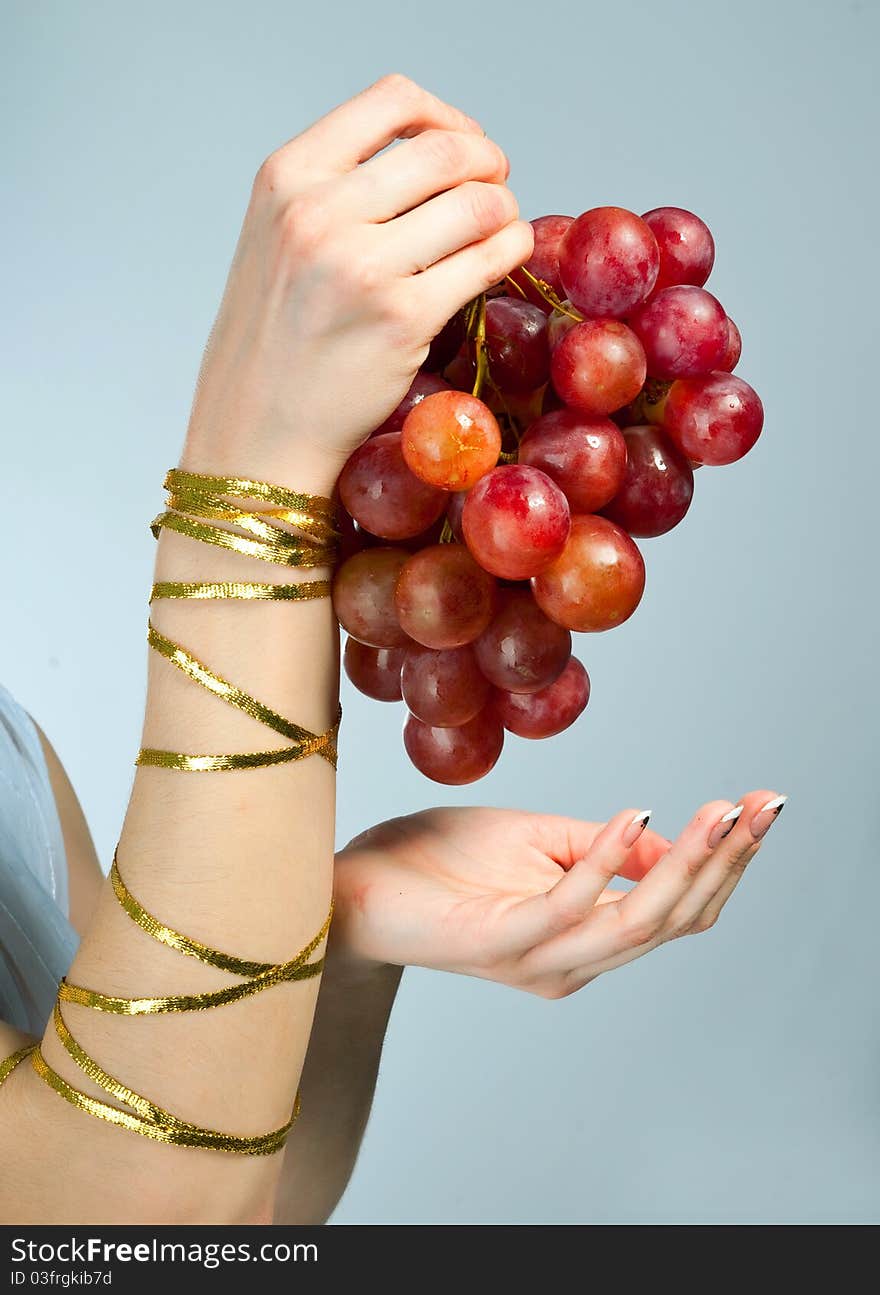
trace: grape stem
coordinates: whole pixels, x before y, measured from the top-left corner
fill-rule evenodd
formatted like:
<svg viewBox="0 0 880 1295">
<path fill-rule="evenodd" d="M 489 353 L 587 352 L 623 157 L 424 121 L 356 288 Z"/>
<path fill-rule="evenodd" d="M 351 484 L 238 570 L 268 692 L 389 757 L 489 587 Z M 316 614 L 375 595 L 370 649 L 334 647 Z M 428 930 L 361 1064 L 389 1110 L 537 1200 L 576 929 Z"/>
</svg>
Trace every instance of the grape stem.
<svg viewBox="0 0 880 1295">
<path fill-rule="evenodd" d="M 455 543 L 456 539 L 450 522 L 448 516 L 444 520 L 438 540 L 438 543 L 442 544 Z"/>
<path fill-rule="evenodd" d="M 488 353 L 486 345 L 486 296 L 484 292 L 477 299 L 471 322 L 473 328 L 474 356 L 476 367 L 476 373 L 472 393 L 475 398 L 479 398 L 489 374 L 489 366 Z"/>
<path fill-rule="evenodd" d="M 546 281 L 540 279 L 533 275 L 524 267 L 520 267 L 517 272 L 522 274 L 540 296 L 557 311 L 563 315 L 577 322 L 582 322 L 584 318 L 581 314 L 562 301 Z M 509 275 L 505 277 L 524 298 L 526 295 L 518 284 Z"/>
</svg>

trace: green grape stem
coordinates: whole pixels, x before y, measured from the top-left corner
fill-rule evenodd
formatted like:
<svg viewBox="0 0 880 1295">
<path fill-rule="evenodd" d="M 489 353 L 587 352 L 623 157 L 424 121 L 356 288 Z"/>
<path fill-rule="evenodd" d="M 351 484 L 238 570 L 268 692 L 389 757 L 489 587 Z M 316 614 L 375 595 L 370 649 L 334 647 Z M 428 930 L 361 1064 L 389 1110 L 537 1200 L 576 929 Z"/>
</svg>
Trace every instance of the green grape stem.
<svg viewBox="0 0 880 1295">
<path fill-rule="evenodd" d="M 477 301 L 473 319 L 474 327 L 473 338 L 476 373 L 472 394 L 475 398 L 479 398 L 489 374 L 489 359 L 486 344 L 486 294 L 481 294 Z"/>
<path fill-rule="evenodd" d="M 518 273 L 522 274 L 540 296 L 557 311 L 567 317 L 577 322 L 583 322 L 584 317 L 579 313 L 561 300 L 549 284 L 533 275 L 524 267 L 520 267 Z M 507 276 L 508 281 L 513 282 L 515 287 L 525 296 L 518 284 L 517 284 Z"/>
</svg>

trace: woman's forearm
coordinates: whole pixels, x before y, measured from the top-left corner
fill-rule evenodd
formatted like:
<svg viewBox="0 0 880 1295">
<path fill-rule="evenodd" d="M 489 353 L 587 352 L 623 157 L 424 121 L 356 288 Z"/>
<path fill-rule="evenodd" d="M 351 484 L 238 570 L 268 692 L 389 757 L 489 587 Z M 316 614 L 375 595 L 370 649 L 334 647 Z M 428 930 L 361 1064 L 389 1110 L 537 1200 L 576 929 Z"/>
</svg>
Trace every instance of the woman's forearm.
<svg viewBox="0 0 880 1295">
<path fill-rule="evenodd" d="M 328 762 L 315 756 L 291 764 L 233 772 L 180 772 L 150 767 L 138 769 L 117 853 L 125 884 L 147 911 L 205 945 L 256 961 L 279 964 L 291 958 L 320 929 L 330 902 L 334 811 L 334 771 Z M 77 1041 L 111 1074 L 177 1116 L 201 1126 L 237 1135 L 256 1135 L 282 1126 L 291 1113 L 308 1037 L 318 984 L 317 979 L 278 985 L 222 1009 L 132 1017 L 94 1011 L 74 1003 L 64 1004 L 64 1020 Z M 328 598 L 305 603 L 157 601 L 150 615 L 155 628 L 279 713 L 320 734 L 332 726 L 337 708 L 336 635 Z M 56 1140 L 75 1148 L 79 1137 L 106 1148 L 119 1172 L 94 1181 L 86 1162 L 60 1180 L 45 1159 L 34 1164 L 42 1216 L 135 1220 L 143 1216 L 142 1179 L 157 1150 L 145 1140 L 89 1120 L 46 1088 L 24 1067 L 16 1079 Z M 165 947 L 135 927 L 108 885 L 68 975 L 70 983 L 125 997 L 192 994 L 220 988 L 239 979 Z M 151 653 L 143 746 L 195 752 L 250 752 L 284 745 L 255 720 L 212 696 L 155 653 Z M 280 1157 L 219 1156 L 210 1151 L 163 1147 L 168 1173 L 161 1196 L 147 1208 L 172 1218 L 200 1216 L 216 1219 L 265 1217 L 269 1213 Z M 162 534 L 155 568 L 159 581 L 268 579 L 263 563 L 204 547 L 176 534 Z M 42 1047 L 47 1062 L 71 1084 L 97 1098 L 106 1098 L 66 1055 L 50 1022 Z M 312 477 L 304 486 L 314 492 L 333 484 Z"/>
<path fill-rule="evenodd" d="M 354 962 L 337 954 L 331 942 L 301 1082 L 303 1112 L 286 1147 L 276 1198 L 275 1222 L 285 1224 L 312 1224 L 325 1222 L 338 1203 L 352 1174 L 369 1115 L 387 1026 L 402 974 L 400 966 Z"/>
<path fill-rule="evenodd" d="M 65 1026 L 47 1029 L 43 1050 L 6 1078 L 0 1112 L 7 1138 L 3 1217 L 20 1221 L 224 1221 L 272 1217 L 283 1127 L 290 1114 L 309 1035 L 318 981 L 280 977 L 247 999 L 167 1012 L 167 997 L 215 993 L 232 981 L 229 954 L 246 979 L 257 962 L 275 975 L 322 927 L 331 894 L 334 778 L 330 762 L 314 752 L 305 760 L 218 772 L 141 765 L 119 844 L 119 867 L 129 898 L 108 885 L 69 974 L 76 991 L 62 990 Z M 508 161 L 475 122 L 401 77 L 391 75 L 325 117 L 267 159 L 257 175 L 221 307 L 203 360 L 182 467 L 192 472 L 257 479 L 296 491 L 327 496 L 347 456 L 398 406 L 440 328 L 464 305 L 530 256 L 534 238 L 505 185 Z M 305 731 L 330 737 L 337 706 L 337 645 L 330 601 L 227 601 L 226 582 L 296 581 L 301 576 L 163 531 L 156 575 L 160 582 L 221 582 L 218 600 L 155 600 L 143 746 L 198 755 L 264 752 Z M 227 524 L 230 489 L 217 489 L 200 516 Z M 300 530 L 301 505 L 276 493 L 279 526 Z M 207 1144 L 242 1153 L 244 1139 L 275 1132 L 256 1148 L 272 1155 L 221 1154 Z M 96 1063 L 77 1066 L 67 1027 Z M 139 1114 L 120 1131 L 114 1100 Z M 161 937 L 134 902 L 179 935 Z M 130 1011 L 132 998 L 153 998 L 149 1013 Z M 57 1071 L 54 1093 L 44 1082 L 46 1063 Z M 204 1128 L 226 1136 L 205 1142 Z M 76 1102 L 64 1084 L 83 1090 Z M 320 1093 L 318 1071 L 308 1086 Z"/>
</svg>

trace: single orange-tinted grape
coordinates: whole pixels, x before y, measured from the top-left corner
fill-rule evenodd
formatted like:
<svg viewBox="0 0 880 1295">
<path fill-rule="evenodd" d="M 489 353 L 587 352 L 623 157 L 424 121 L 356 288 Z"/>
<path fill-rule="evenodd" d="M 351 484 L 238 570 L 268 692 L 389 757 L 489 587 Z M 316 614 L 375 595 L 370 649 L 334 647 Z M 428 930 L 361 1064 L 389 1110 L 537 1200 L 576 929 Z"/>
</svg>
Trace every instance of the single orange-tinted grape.
<svg viewBox="0 0 880 1295">
<path fill-rule="evenodd" d="M 429 395 L 411 409 L 404 422 L 402 432 L 402 454 L 411 472 L 421 481 L 438 488 L 450 491 L 465 491 L 496 464 L 501 448 L 501 432 L 496 418 L 483 402 L 464 392 L 449 390 Z"/>
<path fill-rule="evenodd" d="M 402 648 L 376 648 L 368 646 L 349 636 L 346 641 L 343 658 L 344 669 L 350 681 L 359 691 L 375 700 L 388 702 L 401 700 L 401 671 L 407 651 Z"/>
<path fill-rule="evenodd" d="M 428 726 L 411 714 L 407 719 L 403 733 L 405 749 L 415 767 L 428 778 L 447 785 L 464 785 L 482 778 L 493 768 L 502 750 L 504 739 L 503 727 L 492 706 L 488 706 L 466 723 L 456 727 Z"/>
<path fill-rule="evenodd" d="M 563 551 L 550 566 L 531 581 L 535 600 L 549 618 L 575 632 L 599 632 L 615 627 L 629 618 L 637 606 L 644 590 L 645 568 L 641 553 L 629 535 L 614 523 L 602 517 L 581 514 L 572 518 L 571 533 Z"/>
<path fill-rule="evenodd" d="M 481 568 L 463 545 L 450 543 L 431 546 L 411 556 L 402 569 L 395 589 L 394 600 L 399 625 L 404 632 L 424 646 L 439 649 L 458 647 L 475 640 L 489 624 L 496 604 L 496 582 Z"/>
</svg>

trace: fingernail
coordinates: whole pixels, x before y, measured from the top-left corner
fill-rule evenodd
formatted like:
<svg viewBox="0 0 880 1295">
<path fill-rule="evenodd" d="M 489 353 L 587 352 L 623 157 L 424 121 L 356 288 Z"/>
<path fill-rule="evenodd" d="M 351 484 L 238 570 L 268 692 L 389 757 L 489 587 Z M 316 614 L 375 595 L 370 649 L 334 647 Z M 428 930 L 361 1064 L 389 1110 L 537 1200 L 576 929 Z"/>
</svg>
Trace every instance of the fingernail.
<svg viewBox="0 0 880 1295">
<path fill-rule="evenodd" d="M 711 830 L 708 837 L 708 847 L 714 850 L 727 835 L 733 830 L 743 811 L 744 807 L 741 803 L 725 814 L 714 826 Z"/>
<path fill-rule="evenodd" d="M 622 836 L 622 842 L 625 847 L 630 847 L 636 842 L 644 830 L 652 814 L 652 810 L 646 810 L 638 813 L 627 827 Z"/>
<path fill-rule="evenodd" d="M 787 800 L 787 796 L 782 795 L 771 800 L 757 812 L 751 821 L 750 826 L 751 833 L 756 840 L 763 837 L 777 818 Z"/>
</svg>

